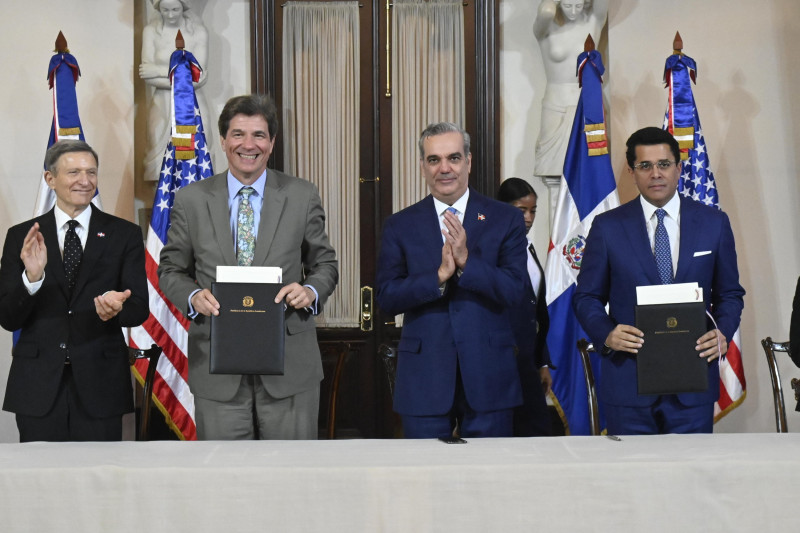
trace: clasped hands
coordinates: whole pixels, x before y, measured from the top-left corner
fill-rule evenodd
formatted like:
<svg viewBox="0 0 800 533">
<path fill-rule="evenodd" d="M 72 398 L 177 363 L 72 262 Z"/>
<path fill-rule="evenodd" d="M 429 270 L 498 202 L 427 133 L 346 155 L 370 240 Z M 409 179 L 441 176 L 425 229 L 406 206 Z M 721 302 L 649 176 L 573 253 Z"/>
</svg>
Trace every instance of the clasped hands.
<svg viewBox="0 0 800 533">
<path fill-rule="evenodd" d="M 274 302 L 278 303 L 284 300 L 287 305 L 295 309 L 303 309 L 312 306 L 316 298 L 313 290 L 298 283 L 294 282 L 282 287 L 276 295 Z M 208 316 L 218 316 L 220 305 L 209 289 L 203 289 L 192 296 L 191 301 L 194 310 L 203 315 Z"/>
<path fill-rule="evenodd" d="M 25 274 L 29 282 L 36 283 L 44 277 L 44 270 L 47 263 L 47 249 L 38 223 L 34 223 L 24 239 L 20 257 L 25 268 Z M 107 321 L 116 316 L 122 309 L 124 303 L 131 295 L 131 291 L 128 289 L 122 292 L 114 291 L 108 291 L 102 295 L 95 297 L 94 302 L 96 311 L 101 320 Z"/>
<path fill-rule="evenodd" d="M 456 215 L 446 210 L 443 220 L 445 227 L 442 231 L 445 239 L 442 249 L 442 259 L 441 264 L 438 270 L 438 278 L 440 286 L 453 276 L 457 269 L 463 270 L 467 260 L 468 256 L 466 231 Z"/>
<path fill-rule="evenodd" d="M 636 354 L 643 344 L 643 337 L 644 333 L 640 330 L 632 326 L 623 324 L 619 324 L 609 333 L 604 344 L 615 351 L 622 351 Z M 699 352 L 698 356 L 706 358 L 710 362 L 718 357 L 727 353 L 728 346 L 726 337 L 717 329 L 714 329 L 705 333 L 697 340 L 695 349 Z"/>
</svg>

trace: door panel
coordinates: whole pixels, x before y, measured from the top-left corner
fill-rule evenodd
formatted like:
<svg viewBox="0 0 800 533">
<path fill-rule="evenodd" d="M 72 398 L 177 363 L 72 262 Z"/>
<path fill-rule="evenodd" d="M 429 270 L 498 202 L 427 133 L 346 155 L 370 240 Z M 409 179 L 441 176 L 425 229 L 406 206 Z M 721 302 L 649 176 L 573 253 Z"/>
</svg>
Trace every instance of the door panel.
<svg viewBox="0 0 800 533">
<path fill-rule="evenodd" d="M 387 0 L 362 0 L 359 11 L 361 88 L 360 97 L 360 157 L 359 214 L 336 214 L 349 217 L 359 225 L 361 285 L 374 287 L 375 271 L 382 222 L 392 211 L 391 99 L 386 94 Z M 383 315 L 378 307 L 373 307 L 371 332 L 353 328 L 322 328 L 318 330 L 325 374 L 321 389 L 320 424 L 321 438 L 329 434 L 330 404 L 335 399 L 336 438 L 389 438 L 399 435 L 399 420 L 392 411 L 387 375 L 376 349 L 382 343 L 396 343 L 400 330 L 394 326 L 394 317 Z M 497 0 L 478 2 L 466 2 L 464 6 L 466 70 L 466 128 L 472 136 L 473 172 L 470 184 L 480 192 L 492 196 L 499 182 L 499 165 L 497 120 L 498 104 L 497 51 Z M 278 107 L 282 108 L 281 82 L 283 74 L 280 49 L 283 32 L 282 3 L 286 0 L 251 0 L 252 92 L 272 93 Z M 283 139 L 279 134 L 270 164 L 272 168 L 283 169 Z M 337 382 L 337 363 L 340 369 Z"/>
</svg>

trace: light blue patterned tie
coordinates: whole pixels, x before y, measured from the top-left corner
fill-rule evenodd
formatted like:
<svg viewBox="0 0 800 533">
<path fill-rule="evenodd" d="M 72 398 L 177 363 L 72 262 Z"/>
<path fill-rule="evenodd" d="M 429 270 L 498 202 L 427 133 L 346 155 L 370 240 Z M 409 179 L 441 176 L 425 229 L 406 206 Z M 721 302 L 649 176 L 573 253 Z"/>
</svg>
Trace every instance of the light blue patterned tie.
<svg viewBox="0 0 800 533">
<path fill-rule="evenodd" d="M 457 216 L 459 212 L 458 211 L 458 210 L 451 206 L 447 208 L 446 211 L 448 211 L 454 215 Z"/>
<path fill-rule="evenodd" d="M 672 262 L 669 239 L 664 223 L 664 218 L 666 214 L 665 210 L 660 208 L 655 211 L 658 221 L 655 232 L 654 243 L 654 254 L 657 267 L 662 284 L 673 284 L 673 271 Z"/>
<path fill-rule="evenodd" d="M 250 195 L 256 191 L 251 187 L 242 187 L 239 192 L 241 197 L 239 203 L 237 223 L 237 262 L 239 266 L 250 266 L 253 261 L 255 244 L 254 225 L 254 213 L 252 205 L 249 200 Z"/>
</svg>

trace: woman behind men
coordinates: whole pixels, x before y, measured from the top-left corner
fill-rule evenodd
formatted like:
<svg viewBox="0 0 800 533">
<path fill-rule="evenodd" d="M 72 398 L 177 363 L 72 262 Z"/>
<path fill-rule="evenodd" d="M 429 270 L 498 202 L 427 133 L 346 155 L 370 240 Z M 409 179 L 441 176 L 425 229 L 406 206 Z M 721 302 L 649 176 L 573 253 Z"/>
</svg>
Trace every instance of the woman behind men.
<svg viewBox="0 0 800 533">
<path fill-rule="evenodd" d="M 544 272 L 538 259 L 532 243 L 528 240 L 527 266 L 530 282 L 525 284 L 526 296 L 518 307 L 510 309 L 512 326 L 519 351 L 517 360 L 523 391 L 523 404 L 515 409 L 514 418 L 514 436 L 522 437 L 531 436 L 546 436 L 551 434 L 550 418 L 545 398 L 552 384 L 549 368 L 551 364 L 546 344 L 546 340 L 549 324 L 545 294 Z M 537 194 L 529 183 L 519 178 L 509 178 L 502 183 L 497 194 L 497 199 L 520 209 L 524 217 L 526 228 L 529 232 L 535 219 L 537 205 Z"/>
</svg>

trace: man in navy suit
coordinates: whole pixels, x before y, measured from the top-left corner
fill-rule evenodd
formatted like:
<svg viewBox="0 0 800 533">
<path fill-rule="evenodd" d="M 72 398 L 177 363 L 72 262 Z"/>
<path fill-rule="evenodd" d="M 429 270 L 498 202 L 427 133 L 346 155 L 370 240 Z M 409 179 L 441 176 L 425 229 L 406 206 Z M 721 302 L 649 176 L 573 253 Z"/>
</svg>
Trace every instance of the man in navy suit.
<svg viewBox="0 0 800 533">
<path fill-rule="evenodd" d="M 141 229 L 135 224 L 105 213 L 90 204 L 97 188 L 98 158 L 93 149 L 83 141 L 59 141 L 48 149 L 45 159 L 45 180 L 57 197 L 55 208 L 43 215 L 10 228 L 5 241 L 0 270 L 0 325 L 9 330 L 22 330 L 13 352 L 3 409 L 15 413 L 21 441 L 99 441 L 122 440 L 122 414 L 133 411 L 133 397 L 127 348 L 121 328 L 141 325 L 149 316 L 144 251 Z"/>
<path fill-rule="evenodd" d="M 388 218 L 385 223 L 377 272 L 377 301 L 388 314 L 404 314 L 404 325 L 398 348 L 394 408 L 402 417 L 405 436 L 409 438 L 449 438 L 457 424 L 462 437 L 500 437 L 512 435 L 513 408 L 523 402 L 517 369 L 515 342 L 507 310 L 521 301 L 526 278 L 525 261 L 526 233 L 522 215 L 517 209 L 481 195 L 467 186 L 471 161 L 469 134 L 453 123 L 430 124 L 423 132 L 419 141 L 421 170 L 431 194 L 419 202 Z"/>
<path fill-rule="evenodd" d="M 654 126 L 636 131 L 627 141 L 627 164 L 641 196 L 595 218 L 588 237 L 572 306 L 584 330 L 602 353 L 599 394 L 604 406 L 608 433 L 617 434 L 710 433 L 713 427 L 713 406 L 719 395 L 718 358 L 727 352 L 727 341 L 739 326 L 745 290 L 739 284 L 736 252 L 730 222 L 725 213 L 676 193 L 680 175 L 680 156 L 678 142 L 667 132 Z M 637 286 L 663 284 L 655 256 L 659 234 L 665 230 L 659 255 L 664 256 L 665 239 L 669 244 L 667 260 L 661 263 L 675 283 L 697 282 L 702 288 L 706 306 L 717 325 L 709 321 L 709 331 L 696 340 L 697 355 L 708 360 L 708 387 L 705 392 L 664 395 L 639 395 L 637 391 L 636 355 L 643 342 L 643 332 L 633 326 Z"/>
</svg>

